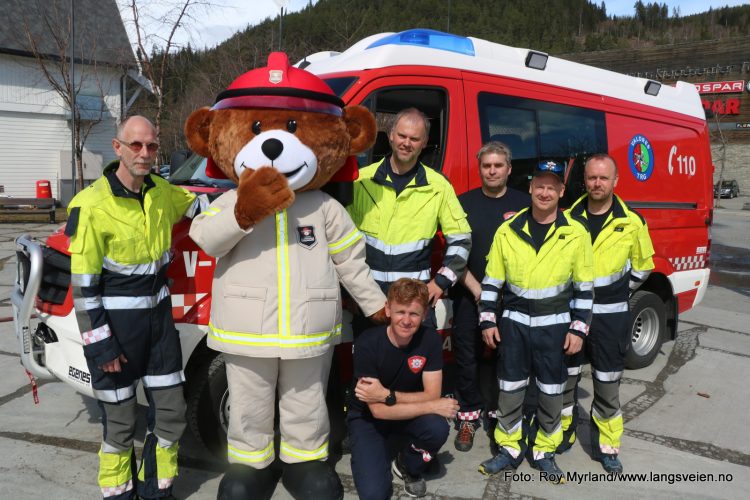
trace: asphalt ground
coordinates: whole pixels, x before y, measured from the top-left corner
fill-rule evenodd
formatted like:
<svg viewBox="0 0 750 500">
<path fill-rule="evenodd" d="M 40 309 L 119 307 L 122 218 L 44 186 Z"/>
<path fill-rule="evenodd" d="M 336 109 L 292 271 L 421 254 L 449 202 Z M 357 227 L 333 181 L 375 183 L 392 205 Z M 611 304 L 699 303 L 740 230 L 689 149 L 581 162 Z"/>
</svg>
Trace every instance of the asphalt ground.
<svg viewBox="0 0 750 500">
<path fill-rule="evenodd" d="M 750 211 L 741 210 L 750 198 L 741 197 L 733 200 L 722 200 L 714 219 L 712 261 L 716 258 L 717 268 L 703 303 L 681 317 L 678 339 L 665 343 L 653 365 L 644 369 L 626 372 L 621 388 L 625 429 L 621 456 L 627 476 L 607 477 L 598 463 L 591 459 L 587 424 L 592 392 L 590 372 L 586 368 L 581 385 L 582 413 L 579 424 L 579 441 L 570 452 L 558 457 L 558 465 L 571 475 L 566 485 L 550 485 L 525 463 L 513 474 L 501 474 L 488 478 L 477 472 L 478 463 L 490 456 L 488 437 L 478 432 L 474 448 L 466 454 L 453 449 L 454 431 L 438 456 L 439 468 L 427 477 L 428 499 L 498 498 L 639 498 L 746 498 L 750 482 L 750 436 L 746 431 L 750 402 L 745 382 L 750 376 L 750 270 L 744 265 L 732 267 L 734 261 L 750 259 Z M 0 498 L 26 499 L 53 498 L 99 499 L 96 481 L 97 455 L 101 433 L 98 408 L 92 399 L 79 395 L 62 382 L 43 382 L 38 389 L 40 404 L 34 404 L 28 379 L 19 363 L 12 322 L 0 321 L 0 450 Z M 215 499 L 224 464 L 207 453 L 188 432 L 181 442 L 180 459 L 181 472 L 174 489 L 177 498 Z M 14 238 L 23 231 L 43 238 L 57 226 L 39 222 L 0 224 L 0 320 L 11 317 L 9 296 L 15 271 Z M 345 454 L 335 463 L 349 499 L 357 498 L 349 467 L 349 455 Z M 279 483 L 274 498 L 292 498 Z M 394 498 L 407 498 L 397 481 Z"/>
</svg>

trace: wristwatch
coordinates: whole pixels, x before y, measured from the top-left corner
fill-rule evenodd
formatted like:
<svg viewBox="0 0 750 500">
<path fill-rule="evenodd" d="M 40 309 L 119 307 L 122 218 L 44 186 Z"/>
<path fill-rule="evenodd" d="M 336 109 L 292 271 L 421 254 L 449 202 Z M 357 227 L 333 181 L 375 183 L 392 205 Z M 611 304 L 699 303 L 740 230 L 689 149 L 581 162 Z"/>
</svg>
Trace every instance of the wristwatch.
<svg viewBox="0 0 750 500">
<path fill-rule="evenodd" d="M 386 406 L 392 406 L 396 404 L 397 403 L 395 391 L 391 390 L 387 397 L 386 395 L 385 402 Z"/>
</svg>

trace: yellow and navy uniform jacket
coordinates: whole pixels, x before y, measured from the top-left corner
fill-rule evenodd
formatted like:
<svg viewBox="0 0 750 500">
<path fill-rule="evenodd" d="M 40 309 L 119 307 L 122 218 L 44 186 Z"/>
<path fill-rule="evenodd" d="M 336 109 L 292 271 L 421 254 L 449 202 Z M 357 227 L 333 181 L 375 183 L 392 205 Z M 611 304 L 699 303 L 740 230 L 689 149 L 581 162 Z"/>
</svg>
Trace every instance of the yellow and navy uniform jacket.
<svg viewBox="0 0 750 500">
<path fill-rule="evenodd" d="M 364 233 L 366 240 L 366 259 L 374 277 L 383 290 L 387 290 L 390 284 L 403 277 L 418 279 L 426 282 L 430 280 L 433 239 L 439 227 L 444 235 L 447 246 L 441 267 L 435 277 L 436 283 L 444 290 L 453 285 L 465 270 L 471 246 L 471 230 L 463 210 L 449 181 L 438 172 L 418 162 L 416 175 L 397 197 L 390 175 L 389 156 L 381 161 L 362 168 L 354 185 L 354 199 L 347 209 L 357 227 Z"/>
<path fill-rule="evenodd" d="M 616 194 L 613 199 L 612 211 L 603 226 L 593 245 L 595 278 L 595 302 L 593 313 L 627 312 L 629 294 L 644 282 L 654 267 L 653 259 L 654 251 L 646 222 L 639 213 L 629 208 Z M 571 218 L 586 222 L 587 195 L 583 195 L 566 212 Z"/>
<path fill-rule="evenodd" d="M 535 248 L 528 226 L 531 210 L 526 208 L 504 223 L 497 230 L 490 251 L 479 304 L 481 329 L 496 327 L 499 299 L 501 292 L 504 307 L 503 316 L 518 324 L 533 328 L 538 327 L 567 326 L 569 331 L 583 337 L 588 333 L 593 302 L 593 256 L 589 233 L 584 225 L 559 212 L 555 221 L 550 228 L 539 251 Z"/>
<path fill-rule="evenodd" d="M 103 176 L 75 196 L 68 206 L 69 217 L 65 232 L 70 238 L 72 293 L 77 320 L 84 345 L 84 355 L 95 367 L 118 357 L 122 352 L 116 338 L 117 331 L 135 331 L 142 327 L 149 329 L 149 312 L 169 296 L 166 278 L 166 269 L 171 257 L 170 250 L 173 225 L 190 209 L 196 210 L 199 202 L 195 195 L 182 188 L 170 184 L 159 176 L 151 175 L 145 177 L 140 197 L 124 188 L 115 175 L 119 162 L 113 162 L 105 168 Z M 115 400 L 125 399 L 121 394 Z"/>
</svg>

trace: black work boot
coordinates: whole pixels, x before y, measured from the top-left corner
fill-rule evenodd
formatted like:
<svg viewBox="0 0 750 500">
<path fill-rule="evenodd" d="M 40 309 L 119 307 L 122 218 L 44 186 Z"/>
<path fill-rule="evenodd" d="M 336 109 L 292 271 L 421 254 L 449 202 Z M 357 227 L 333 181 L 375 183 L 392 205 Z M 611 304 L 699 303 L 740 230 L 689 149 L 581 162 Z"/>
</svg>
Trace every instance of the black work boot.
<svg viewBox="0 0 750 500">
<path fill-rule="evenodd" d="M 285 464 L 282 479 L 282 483 L 289 493 L 297 500 L 341 500 L 344 494 L 343 487 L 337 474 L 332 466 L 326 461 L 320 461 L 316 460 L 292 464 Z"/>
<path fill-rule="evenodd" d="M 255 469 L 251 467 L 239 464 L 231 464 L 221 481 L 218 489 L 217 500 L 244 500 L 250 498 L 261 500 L 269 500 L 273 495 L 278 479 L 278 475 L 271 466 L 261 469 Z"/>
</svg>

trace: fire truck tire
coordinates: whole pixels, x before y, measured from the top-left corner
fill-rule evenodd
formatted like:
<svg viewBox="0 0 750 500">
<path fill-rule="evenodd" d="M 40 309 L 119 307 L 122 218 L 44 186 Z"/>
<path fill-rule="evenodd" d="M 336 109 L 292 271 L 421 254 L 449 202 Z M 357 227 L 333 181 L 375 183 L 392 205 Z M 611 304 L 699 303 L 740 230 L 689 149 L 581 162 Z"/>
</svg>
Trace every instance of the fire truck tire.
<svg viewBox="0 0 750 500">
<path fill-rule="evenodd" d="M 659 296 L 651 292 L 640 290 L 634 293 L 630 300 L 630 345 L 626 354 L 626 368 L 631 369 L 639 369 L 650 365 L 658 354 L 666 334 L 666 312 L 665 305 Z"/>
<path fill-rule="evenodd" d="M 228 392 L 225 363 L 222 355 L 214 352 L 207 352 L 194 369 L 189 374 L 186 396 L 187 410 L 187 422 L 194 436 L 210 451 L 222 459 L 226 459 L 227 428 L 229 415 Z"/>
</svg>

